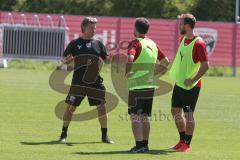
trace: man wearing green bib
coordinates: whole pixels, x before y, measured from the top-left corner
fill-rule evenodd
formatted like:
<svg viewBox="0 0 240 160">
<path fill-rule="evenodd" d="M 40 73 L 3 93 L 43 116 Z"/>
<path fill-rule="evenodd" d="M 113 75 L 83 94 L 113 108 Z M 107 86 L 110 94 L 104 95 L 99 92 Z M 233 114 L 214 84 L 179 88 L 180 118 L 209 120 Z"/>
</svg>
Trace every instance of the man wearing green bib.
<svg viewBox="0 0 240 160">
<path fill-rule="evenodd" d="M 162 52 L 155 42 L 150 39 L 146 37 L 146 35 L 149 29 L 149 21 L 145 18 L 137 18 L 135 22 L 135 26 L 134 33 L 136 39 L 131 42 L 129 46 L 128 53 L 128 61 L 131 67 L 127 67 L 126 74 L 128 81 L 129 94 L 128 103 L 128 113 L 131 117 L 132 125 L 132 129 L 136 144 L 136 146 L 131 149 L 130 152 L 135 153 L 141 153 L 149 151 L 148 142 L 150 129 L 150 125 L 149 118 L 151 115 L 153 99 L 155 89 L 158 88 L 155 82 L 155 75 L 160 75 L 165 73 L 167 69 L 169 62 L 166 56 Z"/>
<path fill-rule="evenodd" d="M 180 139 L 178 143 L 171 148 L 179 152 L 186 152 L 190 151 L 190 145 L 194 130 L 195 127 L 194 112 L 201 86 L 201 77 L 205 74 L 209 67 L 209 64 L 206 49 L 206 45 L 204 41 L 199 37 L 194 34 L 194 30 L 196 19 L 192 14 L 182 14 L 179 18 L 181 35 L 183 35 L 175 58 L 170 71 L 170 76 L 175 82 L 175 84 L 172 96 L 172 107 L 171 111 L 175 121 L 176 126 L 178 130 Z M 182 115 L 184 111 L 184 116 Z"/>
</svg>

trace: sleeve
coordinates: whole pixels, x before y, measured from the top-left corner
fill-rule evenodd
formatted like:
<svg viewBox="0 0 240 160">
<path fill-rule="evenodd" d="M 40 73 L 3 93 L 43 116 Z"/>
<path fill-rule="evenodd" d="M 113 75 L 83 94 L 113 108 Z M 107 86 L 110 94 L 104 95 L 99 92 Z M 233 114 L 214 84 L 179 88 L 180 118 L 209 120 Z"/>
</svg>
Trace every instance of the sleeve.
<svg viewBox="0 0 240 160">
<path fill-rule="evenodd" d="M 158 60 L 160 61 L 166 57 L 165 55 L 158 45 L 157 44 L 158 54 Z"/>
<path fill-rule="evenodd" d="M 196 61 L 204 62 L 208 62 L 208 55 L 206 49 L 206 45 L 204 41 L 200 40 L 196 43 L 196 54 L 195 58 L 196 56 Z"/>
<path fill-rule="evenodd" d="M 139 55 L 141 51 L 142 47 L 140 42 L 136 39 L 132 41 L 131 41 L 128 47 L 128 51 L 127 54 L 130 55 L 134 56 L 134 60 L 132 61 L 135 61 Z"/>
<path fill-rule="evenodd" d="M 129 44 L 128 49 L 127 55 L 128 54 L 129 55 L 133 55 L 134 57 L 137 51 L 137 45 L 135 41 L 131 41 Z"/>
<path fill-rule="evenodd" d="M 181 41 L 182 41 L 184 37 L 182 36 L 181 35 L 178 39 L 179 43 L 181 43 Z"/>
<path fill-rule="evenodd" d="M 71 41 L 66 48 L 64 52 L 63 56 L 66 57 L 71 54 L 73 54 L 73 41 Z"/>
<path fill-rule="evenodd" d="M 106 56 L 110 56 L 109 55 L 106 48 L 102 42 L 98 42 L 100 43 L 101 54 L 100 52 L 100 57 L 104 60 L 108 57 Z"/>
</svg>

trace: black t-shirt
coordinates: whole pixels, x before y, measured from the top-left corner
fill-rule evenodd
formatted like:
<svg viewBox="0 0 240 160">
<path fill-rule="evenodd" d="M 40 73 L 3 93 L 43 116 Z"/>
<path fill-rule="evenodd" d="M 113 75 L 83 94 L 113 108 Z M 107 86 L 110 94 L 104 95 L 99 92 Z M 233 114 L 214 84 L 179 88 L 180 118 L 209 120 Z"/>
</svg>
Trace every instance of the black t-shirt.
<svg viewBox="0 0 240 160">
<path fill-rule="evenodd" d="M 98 83 L 102 83 L 103 81 L 102 77 L 99 74 L 99 58 L 105 60 L 108 55 L 105 47 L 101 41 L 96 39 L 84 40 L 86 39 L 79 38 L 78 39 L 72 40 L 68 45 L 64 52 L 64 57 L 65 57 L 71 54 L 75 58 L 74 63 L 74 71 L 73 75 L 72 84 L 79 85 L 92 85 Z"/>
</svg>

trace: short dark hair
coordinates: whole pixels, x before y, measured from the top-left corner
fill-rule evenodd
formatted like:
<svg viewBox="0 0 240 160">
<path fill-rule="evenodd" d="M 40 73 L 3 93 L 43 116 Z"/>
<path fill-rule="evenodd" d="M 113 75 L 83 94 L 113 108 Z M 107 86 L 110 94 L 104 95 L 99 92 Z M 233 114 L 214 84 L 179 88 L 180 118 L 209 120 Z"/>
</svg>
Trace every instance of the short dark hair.
<svg viewBox="0 0 240 160">
<path fill-rule="evenodd" d="M 87 25 L 92 24 L 96 24 L 97 23 L 97 19 L 94 17 L 85 17 L 82 21 L 81 26 L 82 32 L 84 27 L 85 28 Z"/>
<path fill-rule="evenodd" d="M 187 13 L 188 14 L 183 14 L 178 17 L 179 18 L 183 19 L 184 20 L 184 24 L 189 24 L 192 29 L 195 27 L 196 21 L 196 17 L 195 19 L 194 15 Z"/>
<path fill-rule="evenodd" d="M 141 34 L 146 34 L 148 32 L 149 28 L 150 25 L 148 20 L 146 18 L 142 17 L 138 18 L 136 18 L 135 23 L 135 25 L 136 31 L 140 33 Z"/>
</svg>

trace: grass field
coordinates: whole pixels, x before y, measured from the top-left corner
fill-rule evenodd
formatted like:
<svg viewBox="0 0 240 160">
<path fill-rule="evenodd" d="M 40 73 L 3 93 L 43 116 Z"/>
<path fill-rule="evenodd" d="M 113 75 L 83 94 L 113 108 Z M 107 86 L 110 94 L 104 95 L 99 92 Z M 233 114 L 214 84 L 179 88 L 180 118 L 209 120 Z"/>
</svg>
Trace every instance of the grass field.
<svg viewBox="0 0 240 160">
<path fill-rule="evenodd" d="M 203 82 L 203 86 L 196 111 L 196 117 L 197 123 L 194 137 L 192 143 L 192 151 L 186 154 L 171 152 L 166 149 L 178 141 L 178 134 L 174 124 L 171 118 L 167 119 L 162 118 L 152 121 L 150 140 L 150 152 L 146 154 L 128 154 L 126 151 L 130 149 L 134 143 L 129 120 L 124 118 L 127 110 L 126 104 L 120 100 L 117 108 L 109 114 L 109 135 L 117 142 L 113 145 L 109 145 L 100 143 L 100 129 L 97 119 L 83 122 L 73 122 L 69 129 L 68 144 L 58 144 L 54 143 L 60 133 L 62 121 L 57 118 L 54 113 L 54 108 L 57 103 L 65 98 L 65 95 L 54 91 L 50 88 L 48 82 L 51 71 L 38 69 L 34 70 L 28 69 L 0 69 L 0 105 L 1 109 L 0 114 L 0 160 L 66 160 L 101 159 L 108 160 L 112 159 L 116 160 L 125 159 L 135 160 L 140 159 L 181 160 L 240 160 L 240 106 L 240 78 L 226 78 L 204 77 Z M 153 112 L 157 114 L 160 110 L 166 116 L 170 117 L 170 108 L 171 92 L 155 98 L 154 103 Z M 104 68 L 103 75 L 108 91 L 115 94 L 111 81 L 109 68 Z M 87 101 L 84 101 L 77 111 L 77 113 L 89 110 Z M 164 79 L 170 82 L 167 76 L 162 79 Z"/>
</svg>

